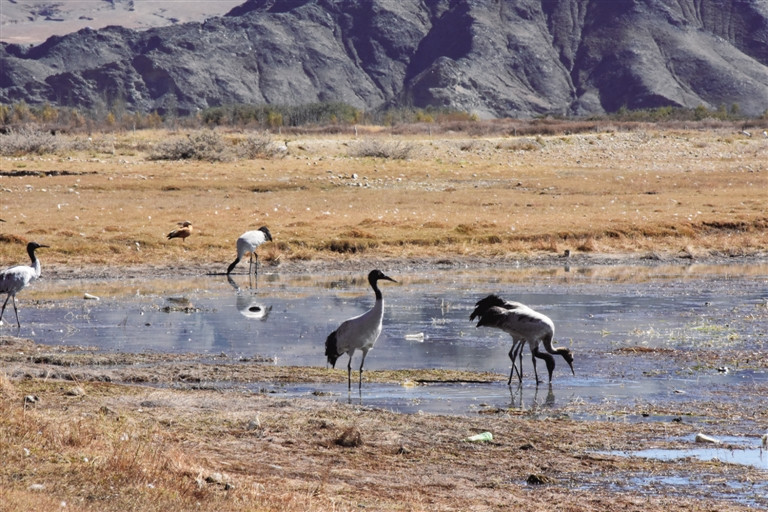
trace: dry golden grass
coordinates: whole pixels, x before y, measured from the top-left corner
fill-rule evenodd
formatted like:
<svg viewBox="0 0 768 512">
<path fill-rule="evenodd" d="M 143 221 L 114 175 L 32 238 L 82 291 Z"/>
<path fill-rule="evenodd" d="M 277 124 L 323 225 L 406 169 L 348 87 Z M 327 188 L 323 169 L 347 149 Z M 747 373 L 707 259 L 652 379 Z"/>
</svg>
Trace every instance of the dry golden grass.
<svg viewBox="0 0 768 512">
<path fill-rule="evenodd" d="M 337 135 L 289 136 L 284 158 L 222 162 L 149 160 L 153 146 L 171 135 L 161 132 L 94 136 L 84 149 L 64 154 L 3 158 L 0 176 L 0 218 L 4 218 L 0 260 L 9 263 L 25 260 L 22 243 L 34 239 L 52 246 L 43 255 L 47 266 L 211 265 L 224 267 L 233 257 L 234 240 L 244 231 L 268 224 L 276 242 L 260 248 L 261 259 L 275 263 L 344 258 L 522 257 L 539 254 L 576 253 L 659 253 L 695 257 L 711 255 L 750 255 L 768 250 L 768 141 L 725 131 L 638 131 L 539 137 L 384 136 L 411 149 L 408 160 L 355 156 L 355 138 Z M 196 232 L 184 243 L 164 238 L 183 219 L 192 221 Z"/>
</svg>

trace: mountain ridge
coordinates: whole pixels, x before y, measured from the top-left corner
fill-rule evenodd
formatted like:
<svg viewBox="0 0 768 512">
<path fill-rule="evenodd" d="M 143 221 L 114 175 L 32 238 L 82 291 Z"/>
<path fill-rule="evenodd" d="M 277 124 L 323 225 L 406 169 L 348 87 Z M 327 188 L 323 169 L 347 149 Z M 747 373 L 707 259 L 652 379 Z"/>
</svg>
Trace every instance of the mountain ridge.
<svg viewBox="0 0 768 512">
<path fill-rule="evenodd" d="M 768 108 L 768 2 L 757 0 L 501 0 L 369 0 L 248 0 L 220 17 L 140 31 L 114 27 L 55 36 L 36 46 L 0 44 L 0 102 L 26 101 L 31 104 L 49 103 L 84 108 L 108 108 L 117 101 L 129 109 L 186 115 L 209 107 L 238 103 L 296 105 L 319 102 L 341 102 L 366 110 L 390 107 L 446 107 L 473 113 L 482 118 L 546 115 L 594 115 L 625 108 L 634 109 L 668 106 L 716 108 L 735 105 L 746 115 L 762 115 Z"/>
</svg>

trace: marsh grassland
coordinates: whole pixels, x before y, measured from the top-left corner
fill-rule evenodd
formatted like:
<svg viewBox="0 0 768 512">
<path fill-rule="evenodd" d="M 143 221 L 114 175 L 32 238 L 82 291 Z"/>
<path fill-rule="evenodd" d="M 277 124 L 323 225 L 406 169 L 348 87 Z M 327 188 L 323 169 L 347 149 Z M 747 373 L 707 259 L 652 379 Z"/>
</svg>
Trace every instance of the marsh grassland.
<svg viewBox="0 0 768 512">
<path fill-rule="evenodd" d="M 33 240 L 52 246 L 41 255 L 45 277 L 109 279 L 127 275 L 223 272 L 234 256 L 234 241 L 243 231 L 268 225 L 275 241 L 259 248 L 260 260 L 273 272 L 307 272 L 405 262 L 501 265 L 557 259 L 565 253 L 587 265 L 592 261 L 765 259 L 768 249 L 768 138 L 743 136 L 736 130 L 657 130 L 649 127 L 630 131 L 596 130 L 590 133 L 541 136 L 394 135 L 361 130 L 353 135 L 272 135 L 268 148 L 243 153 L 243 145 L 254 144 L 247 132 L 220 133 L 217 158 L 162 159 L 163 145 L 201 136 L 179 132 L 145 132 L 63 137 L 67 142 L 45 153 L 0 156 L 0 267 L 25 262 L 24 243 Z M 749 510 L 756 501 L 723 499 L 724 482 L 737 482 L 746 497 L 764 491 L 765 473 L 760 469 L 693 460 L 673 462 L 610 455 L 611 451 L 674 446 L 674 439 L 695 434 L 691 425 L 676 421 L 583 421 L 538 410 L 499 410 L 472 417 L 397 414 L 342 400 L 332 403 L 201 387 L 174 389 L 162 377 L 189 363 L 177 355 L 100 354 L 67 347 L 53 347 L 14 337 L 5 324 L 0 337 L 0 510 L 165 511 L 493 510 L 630 511 L 668 510 L 719 511 Z M 286 368 L 254 362 L 235 370 L 255 372 L 246 379 L 339 379 L 346 376 L 317 368 Z M 746 416 L 765 425 L 766 413 L 733 401 L 705 412 L 715 426 Z M 660 493 L 655 485 L 678 475 L 682 463 L 696 492 Z M 166 240 L 166 234 L 187 219 L 195 229 L 187 240 Z M 136 386 L 127 376 L 154 371 L 157 387 Z M 428 379 L 500 379 L 500 375 L 460 375 L 436 372 Z M 474 444 L 463 440 L 482 431 L 493 431 L 494 441 Z M 226 379 L 234 367 L 212 363 L 205 370 Z M 34 287 L 23 293 L 28 304 L 36 298 Z M 402 374 L 378 376 L 399 383 Z M 680 411 L 652 411 L 673 416 Z"/>
<path fill-rule="evenodd" d="M 310 261 L 345 261 L 363 258 L 492 258 L 497 260 L 556 255 L 568 249 L 573 255 L 630 254 L 641 256 L 748 256 L 768 249 L 768 219 L 765 208 L 768 191 L 768 139 L 715 131 L 637 131 L 539 137 L 392 136 L 375 134 L 271 137 L 277 149 L 264 159 L 230 158 L 222 161 L 153 159 L 159 144 L 188 134 L 158 132 L 99 135 L 71 144 L 72 149 L 55 154 L 3 157 L 0 178 L 0 218 L 4 218 L 0 259 L 10 263 L 24 257 L 22 243 L 35 239 L 51 246 L 45 257 L 49 271 L 65 267 L 91 272 L 100 267 L 120 268 L 147 265 L 219 268 L 232 259 L 234 241 L 243 231 L 268 225 L 276 242 L 262 248 L 263 260 L 279 265 Z M 184 219 L 193 223 L 194 233 L 184 243 L 164 237 Z M 226 144 L 236 147 L 248 140 L 247 134 L 221 134 Z"/>
</svg>

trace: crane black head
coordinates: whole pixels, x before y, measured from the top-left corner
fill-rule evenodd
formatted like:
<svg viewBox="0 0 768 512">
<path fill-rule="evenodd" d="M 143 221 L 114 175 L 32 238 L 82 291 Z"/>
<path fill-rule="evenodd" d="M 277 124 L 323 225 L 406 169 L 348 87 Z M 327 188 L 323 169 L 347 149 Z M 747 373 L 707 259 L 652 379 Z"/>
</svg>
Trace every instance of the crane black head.
<svg viewBox="0 0 768 512">
<path fill-rule="evenodd" d="M 273 240 L 271 234 L 269 230 L 266 226 L 263 226 L 258 229 L 258 230 L 263 232 L 265 235 L 267 241 L 271 241 Z"/>
<path fill-rule="evenodd" d="M 572 374 L 575 375 L 575 371 L 573 367 L 573 363 L 574 359 L 572 352 L 568 349 L 563 347 L 556 350 L 564 359 L 569 365 L 572 371 Z"/>
<path fill-rule="evenodd" d="M 33 254 L 36 249 L 43 248 L 47 248 L 50 246 L 45 245 L 35 242 L 29 242 L 27 245 L 27 249 L 28 253 Z"/>
<path fill-rule="evenodd" d="M 27 245 L 27 252 L 29 256 L 33 263 L 36 261 L 35 252 L 36 249 L 49 247 L 49 246 L 38 243 L 33 241 L 34 242 L 29 242 Z"/>
<path fill-rule="evenodd" d="M 370 284 L 375 287 L 376 282 L 380 280 L 387 280 L 392 282 L 396 282 L 395 280 L 386 275 L 381 271 L 376 269 L 369 272 L 368 279 Z"/>
</svg>

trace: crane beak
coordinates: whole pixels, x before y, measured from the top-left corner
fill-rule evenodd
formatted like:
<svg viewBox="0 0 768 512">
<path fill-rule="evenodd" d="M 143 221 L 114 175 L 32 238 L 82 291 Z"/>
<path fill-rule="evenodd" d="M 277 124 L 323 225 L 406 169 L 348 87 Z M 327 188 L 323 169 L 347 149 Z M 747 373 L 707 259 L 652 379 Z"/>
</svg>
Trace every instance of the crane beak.
<svg viewBox="0 0 768 512">
<path fill-rule="evenodd" d="M 397 283 L 397 281 L 385 275 L 379 279 L 382 279 Z"/>
<path fill-rule="evenodd" d="M 570 363 L 568 363 L 572 371 L 572 373 L 575 377 L 575 373 L 572 363 L 568 362 Z"/>
</svg>

